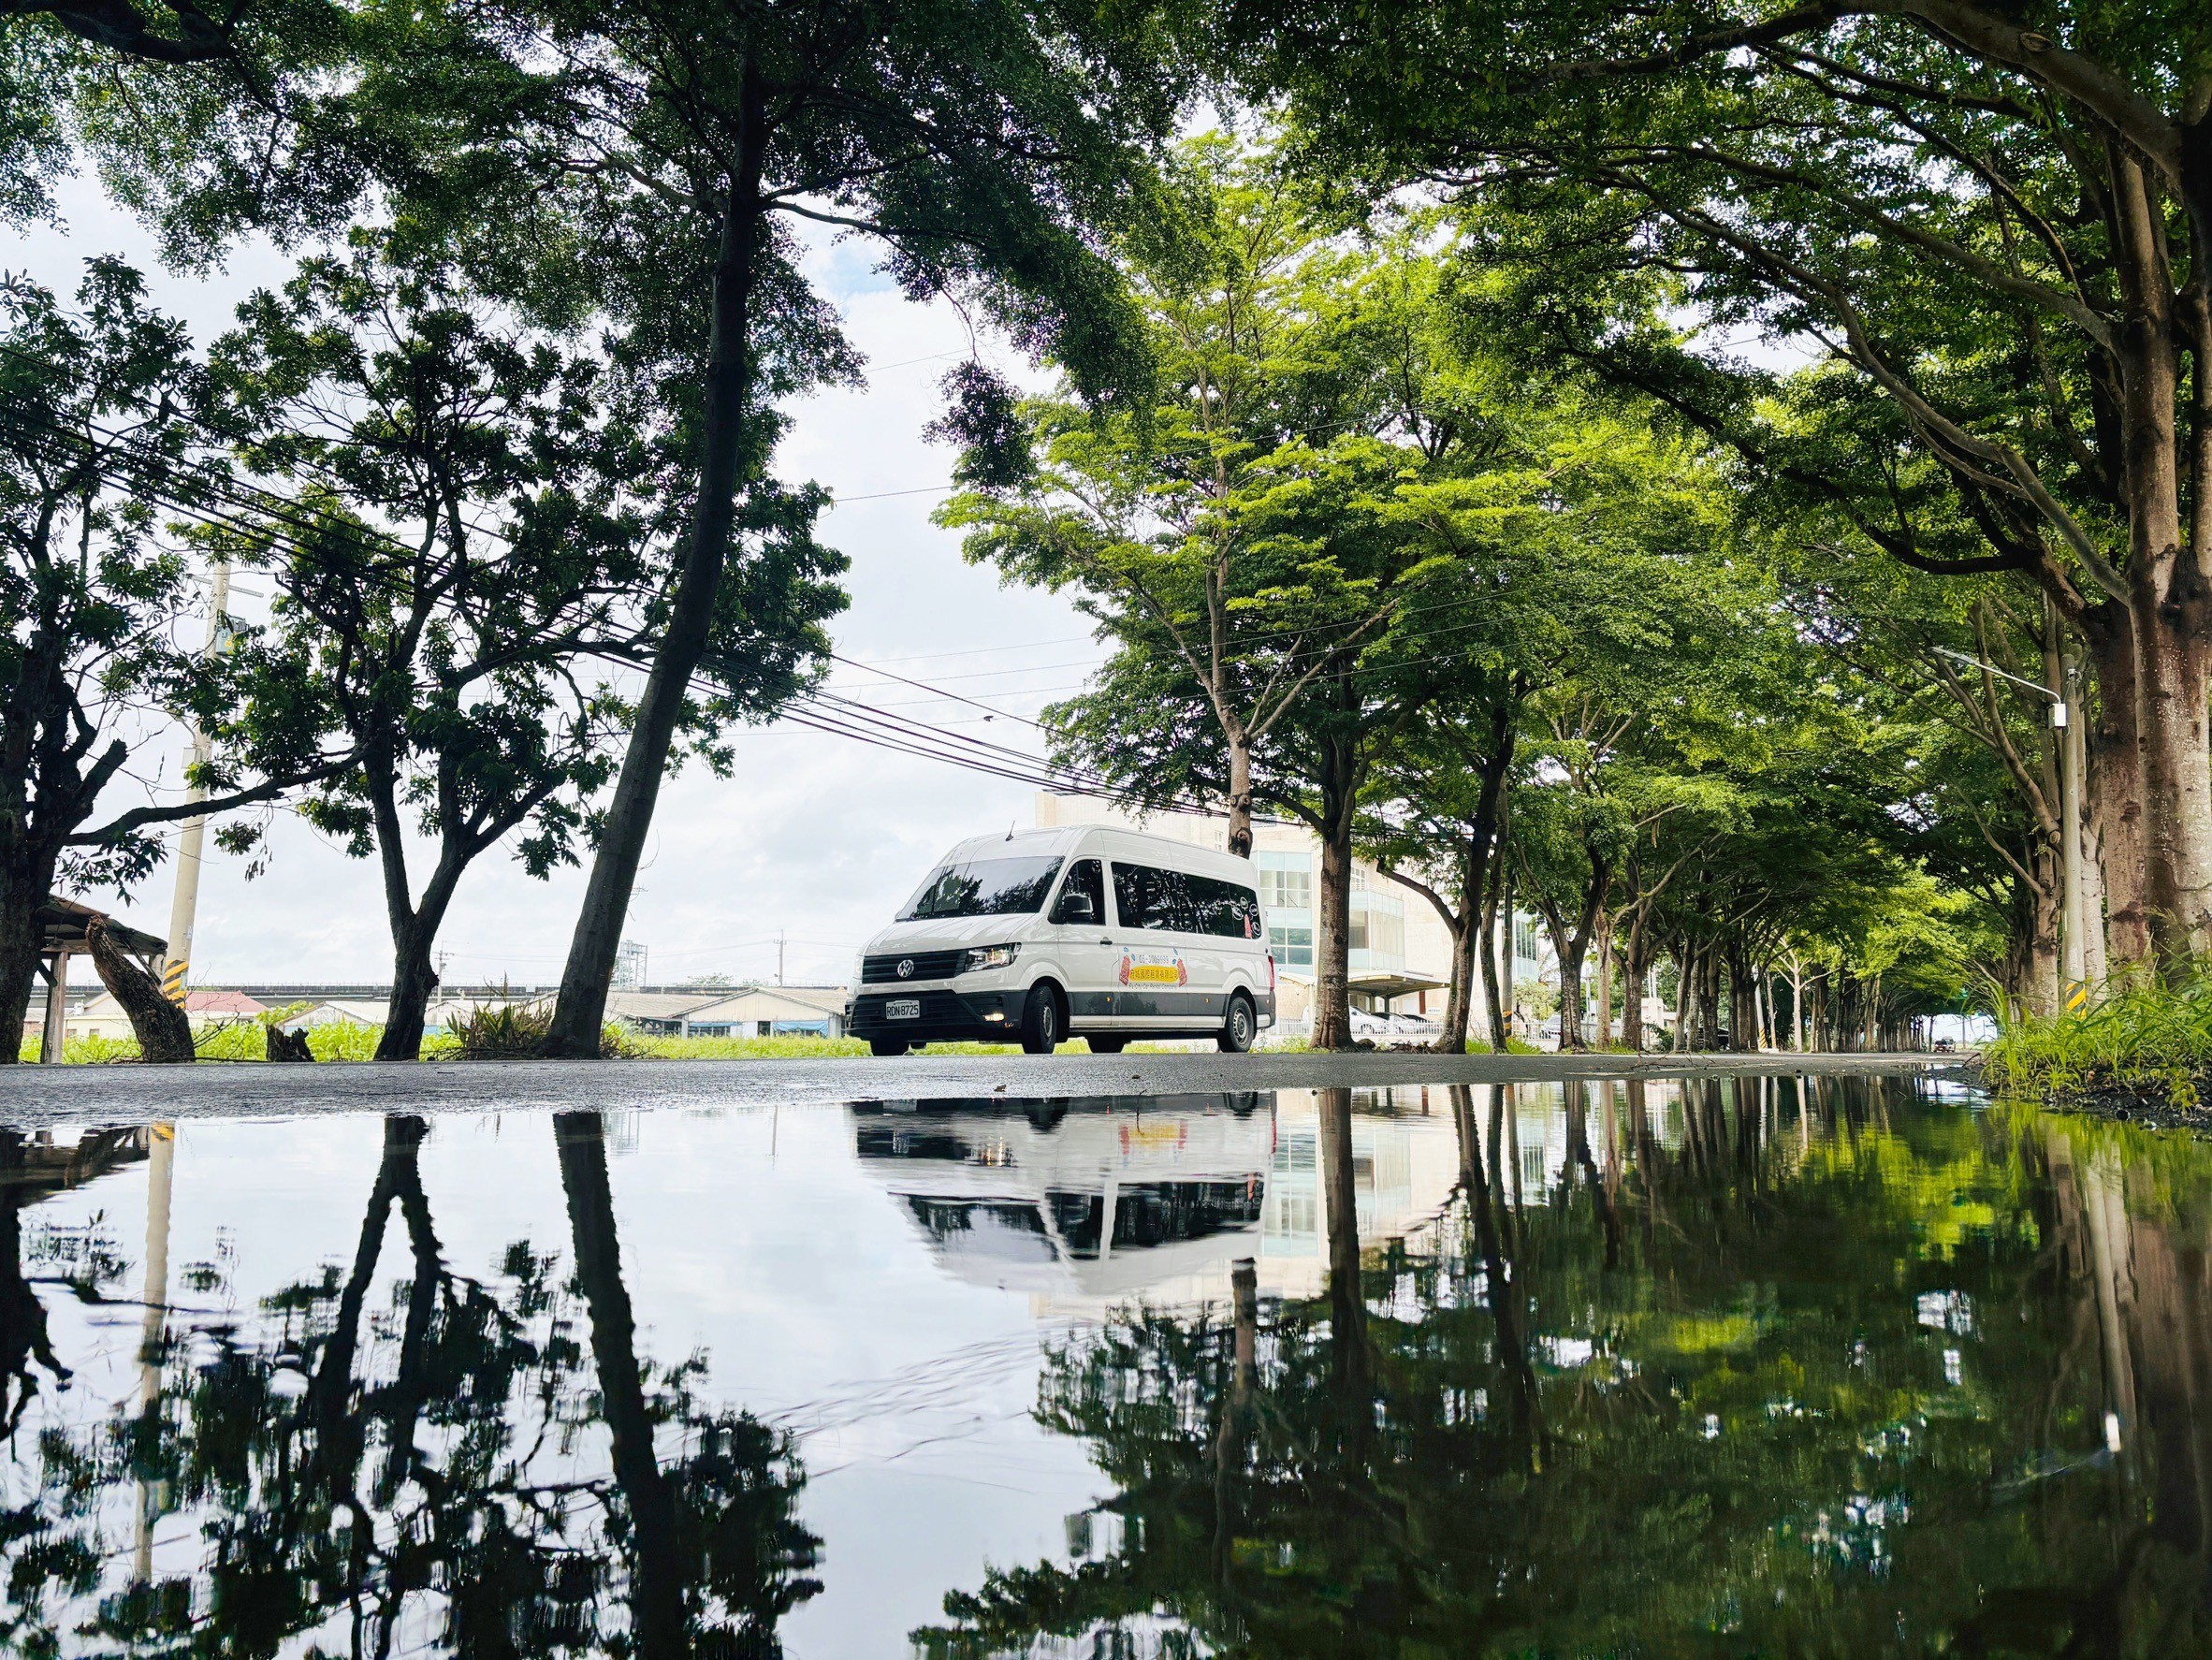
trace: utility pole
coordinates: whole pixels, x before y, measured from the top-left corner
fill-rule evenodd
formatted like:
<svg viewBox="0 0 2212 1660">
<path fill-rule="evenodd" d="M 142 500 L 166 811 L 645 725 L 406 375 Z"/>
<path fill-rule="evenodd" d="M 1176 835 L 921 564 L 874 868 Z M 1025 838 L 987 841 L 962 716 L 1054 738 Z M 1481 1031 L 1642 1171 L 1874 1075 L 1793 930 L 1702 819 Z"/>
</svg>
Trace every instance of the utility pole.
<svg viewBox="0 0 2212 1660">
<path fill-rule="evenodd" d="M 2066 700 L 2054 706 L 2054 719 L 2069 716 L 2059 732 L 2061 764 L 2063 881 L 2067 910 L 2063 940 L 2063 1006 L 2071 1010 L 2088 999 L 2088 945 L 2092 920 L 2088 916 L 2083 861 L 2082 794 L 2086 768 L 2086 735 L 2078 692 L 2081 684 L 2078 657 L 2069 651 L 2064 659 Z"/>
<path fill-rule="evenodd" d="M 168 939 L 168 953 L 162 978 L 164 996 L 182 1006 L 186 997 L 204 841 L 205 816 L 194 815 L 182 823 Z M 218 559 L 213 565 L 211 604 L 204 657 L 211 657 L 228 641 L 226 612 L 230 588 L 230 569 L 227 560 Z M 195 722 L 191 736 L 192 767 L 196 770 L 211 758 L 211 746 L 207 735 Z M 188 777 L 185 799 L 188 803 L 205 800 L 205 790 L 196 779 Z"/>
<path fill-rule="evenodd" d="M 784 983 L 785 939 L 783 931 L 779 930 L 777 939 L 778 954 L 777 984 L 780 988 Z"/>
<path fill-rule="evenodd" d="M 2049 684 L 2029 680 L 1972 656 L 1937 647 L 1935 652 L 2050 699 L 2050 723 L 2056 736 L 2060 788 L 2061 926 L 2060 1007 L 2071 1011 L 2086 1001 L 2087 935 L 2089 922 L 2084 898 L 2081 796 L 2087 752 L 2074 694 L 2079 686 L 2077 663 L 2066 650 L 2056 609 L 2046 599 L 2045 655 Z"/>
</svg>

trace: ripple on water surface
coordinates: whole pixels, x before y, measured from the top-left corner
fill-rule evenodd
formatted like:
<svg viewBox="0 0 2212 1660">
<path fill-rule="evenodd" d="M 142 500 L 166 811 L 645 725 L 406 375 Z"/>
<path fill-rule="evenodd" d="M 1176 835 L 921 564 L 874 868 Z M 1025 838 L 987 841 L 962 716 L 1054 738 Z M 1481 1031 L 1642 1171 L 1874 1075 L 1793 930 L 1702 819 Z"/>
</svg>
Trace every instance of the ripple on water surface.
<svg viewBox="0 0 2212 1660">
<path fill-rule="evenodd" d="M 1053 1656 L 1631 1653 L 2201 1653 L 2208 1595 L 2211 1147 L 2100 1124 L 1985 1107 L 1928 1081 L 1812 1078 L 1080 1099 L 870 1101 L 838 1107 L 218 1121 L 0 1137 L 0 1644 L 20 1653 Z"/>
</svg>

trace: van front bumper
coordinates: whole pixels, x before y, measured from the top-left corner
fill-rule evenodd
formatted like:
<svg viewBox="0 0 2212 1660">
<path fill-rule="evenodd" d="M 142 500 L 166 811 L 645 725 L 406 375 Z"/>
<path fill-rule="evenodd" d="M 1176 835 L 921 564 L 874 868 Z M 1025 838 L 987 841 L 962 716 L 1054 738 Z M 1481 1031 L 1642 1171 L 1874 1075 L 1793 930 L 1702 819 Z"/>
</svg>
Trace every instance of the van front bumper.
<svg viewBox="0 0 2212 1660">
<path fill-rule="evenodd" d="M 918 1042 L 939 1041 L 1018 1041 L 1025 994 L 1024 990 L 957 992 L 948 987 L 866 993 L 854 998 L 848 1009 L 847 1032 L 858 1039 L 906 1038 Z M 886 1012 L 888 1004 L 903 1000 L 919 1004 L 918 1017 L 892 1019 Z"/>
</svg>

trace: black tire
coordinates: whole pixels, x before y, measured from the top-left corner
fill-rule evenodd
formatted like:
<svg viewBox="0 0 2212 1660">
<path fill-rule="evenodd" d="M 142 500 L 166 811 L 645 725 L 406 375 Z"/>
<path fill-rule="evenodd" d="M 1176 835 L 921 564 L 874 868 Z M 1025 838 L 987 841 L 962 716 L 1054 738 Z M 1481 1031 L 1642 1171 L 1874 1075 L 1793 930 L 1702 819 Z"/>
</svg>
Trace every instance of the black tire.
<svg viewBox="0 0 2212 1660">
<path fill-rule="evenodd" d="M 1223 1028 L 1216 1040 L 1219 1052 L 1244 1054 L 1249 1051 L 1257 1036 L 1257 1016 L 1250 997 L 1241 990 L 1231 994 Z"/>
<path fill-rule="evenodd" d="M 1127 1038 L 1094 1036 L 1086 1036 L 1085 1041 L 1091 1053 L 1101 1055 L 1117 1055 L 1122 1053 L 1128 1041 Z"/>
<path fill-rule="evenodd" d="M 878 1056 L 904 1056 L 911 1045 L 908 1040 L 878 1037 L 870 1040 L 871 1054 Z"/>
<path fill-rule="evenodd" d="M 1050 983 L 1040 983 L 1032 988 L 1026 1002 L 1021 1026 L 1022 1048 L 1028 1054 L 1051 1054 L 1065 1034 L 1065 1019 L 1058 994 Z"/>
</svg>

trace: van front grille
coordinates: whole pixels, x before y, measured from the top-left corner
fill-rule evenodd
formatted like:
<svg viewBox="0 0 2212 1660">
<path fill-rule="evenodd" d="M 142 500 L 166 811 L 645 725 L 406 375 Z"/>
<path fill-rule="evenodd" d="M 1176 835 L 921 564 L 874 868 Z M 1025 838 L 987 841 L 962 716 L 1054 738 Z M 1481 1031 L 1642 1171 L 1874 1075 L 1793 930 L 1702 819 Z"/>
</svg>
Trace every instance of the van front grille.
<svg viewBox="0 0 2212 1660">
<path fill-rule="evenodd" d="M 863 966 L 863 981 L 866 983 L 909 982 L 915 983 L 951 979 L 956 975 L 963 952 L 939 950 L 866 956 Z M 912 968 L 907 975 L 899 975 L 898 968 L 901 962 L 911 962 Z"/>
<path fill-rule="evenodd" d="M 957 996 L 950 990 L 939 989 L 917 994 L 913 999 L 919 1006 L 919 1015 L 910 1020 L 893 1021 L 887 1018 L 886 1005 L 896 998 L 896 994 L 870 994 L 854 999 L 850 1023 L 855 1031 L 871 1033 L 879 1029 L 893 1031 L 938 1026 L 972 1024 L 974 1017 Z"/>
</svg>

